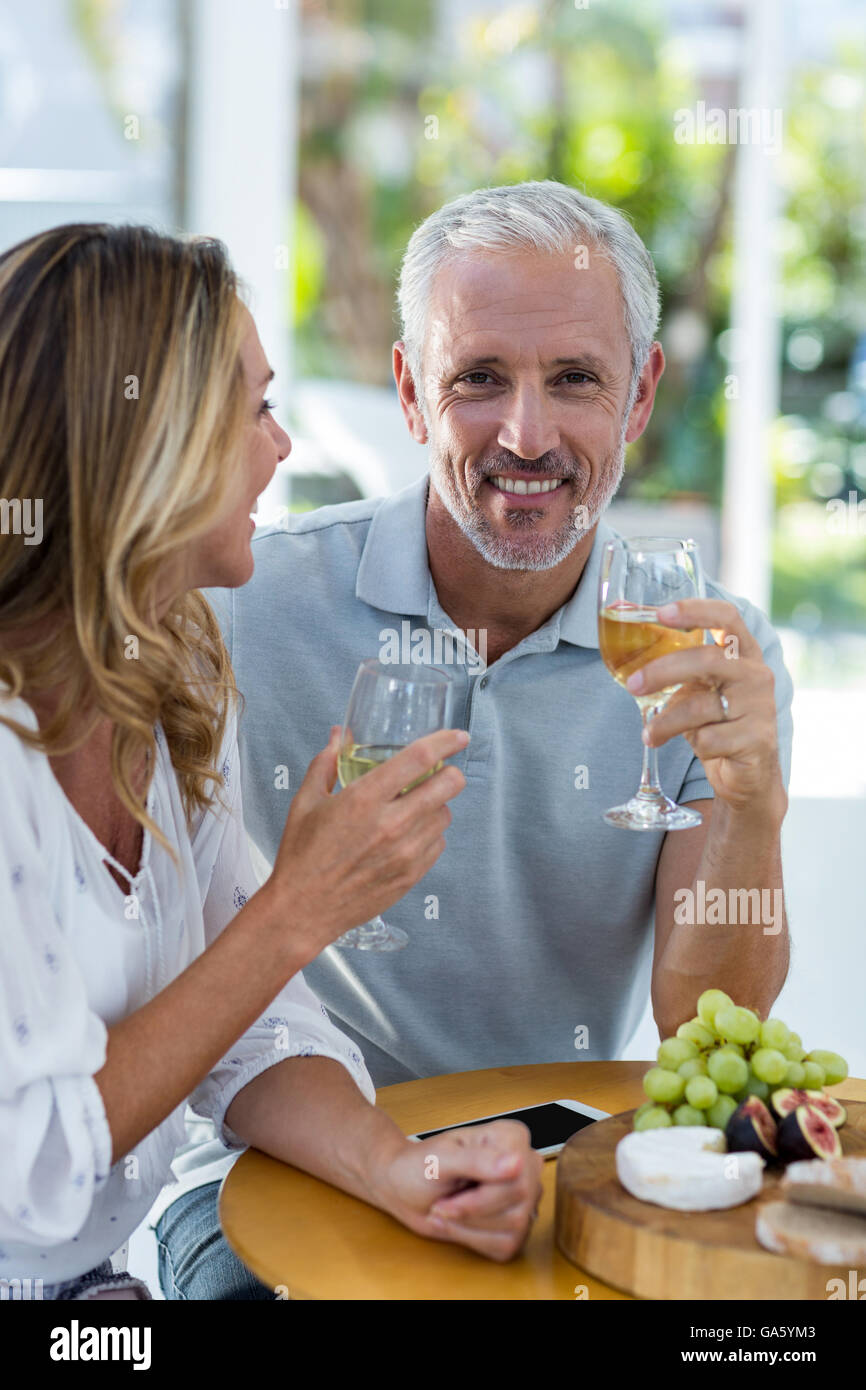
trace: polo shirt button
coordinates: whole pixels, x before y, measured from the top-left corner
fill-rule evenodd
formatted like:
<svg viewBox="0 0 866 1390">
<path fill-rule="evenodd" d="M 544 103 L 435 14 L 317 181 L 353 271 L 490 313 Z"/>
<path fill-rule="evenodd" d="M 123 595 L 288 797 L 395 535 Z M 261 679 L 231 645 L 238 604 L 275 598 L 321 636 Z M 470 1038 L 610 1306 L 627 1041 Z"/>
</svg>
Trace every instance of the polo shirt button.
<svg viewBox="0 0 866 1390">
<path fill-rule="evenodd" d="M 483 689 L 487 688 L 489 678 L 485 676 L 481 679 L 480 684 L 480 688 Z"/>
</svg>

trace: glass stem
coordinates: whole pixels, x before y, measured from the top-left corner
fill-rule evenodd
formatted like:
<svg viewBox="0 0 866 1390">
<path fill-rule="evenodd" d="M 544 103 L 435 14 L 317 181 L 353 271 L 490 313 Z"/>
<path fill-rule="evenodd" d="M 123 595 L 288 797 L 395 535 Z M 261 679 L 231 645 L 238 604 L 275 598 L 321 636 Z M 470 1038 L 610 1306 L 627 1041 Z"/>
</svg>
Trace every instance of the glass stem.
<svg viewBox="0 0 866 1390">
<path fill-rule="evenodd" d="M 642 799 L 648 799 L 657 800 L 663 796 L 659 780 L 658 763 L 658 749 L 644 743 L 640 786 L 636 795 Z M 644 731 L 648 730 L 652 719 L 658 708 L 655 704 L 641 707 L 642 726 Z"/>
</svg>

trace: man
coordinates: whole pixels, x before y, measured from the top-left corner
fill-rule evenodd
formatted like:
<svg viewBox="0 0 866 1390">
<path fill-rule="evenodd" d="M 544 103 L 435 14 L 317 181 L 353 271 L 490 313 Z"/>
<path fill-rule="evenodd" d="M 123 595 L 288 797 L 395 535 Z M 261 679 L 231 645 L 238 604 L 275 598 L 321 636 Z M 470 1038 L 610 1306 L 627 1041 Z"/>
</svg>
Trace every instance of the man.
<svg viewBox="0 0 866 1390">
<path fill-rule="evenodd" d="M 634 835 L 606 825 L 601 814 L 635 790 L 641 725 L 636 702 L 613 682 L 597 652 L 597 590 L 602 544 L 614 534 L 601 518 L 622 477 L 625 447 L 645 430 L 663 369 L 657 279 L 644 244 L 620 213 L 563 185 L 548 182 L 480 190 L 441 208 L 414 232 L 399 287 L 404 333 L 392 355 L 400 402 L 412 438 L 429 449 L 429 476 L 394 496 L 328 508 L 266 528 L 255 539 L 256 575 L 242 591 L 213 596 L 247 707 L 240 727 L 247 828 L 266 859 L 273 860 L 291 796 L 327 725 L 341 721 L 358 662 L 393 651 L 396 635 L 436 655 L 436 638 L 454 630 L 455 723 L 468 729 L 472 742 L 456 760 L 467 779 L 442 858 L 387 918 L 410 934 L 407 949 L 388 955 L 328 949 L 306 973 L 340 1028 L 357 1041 L 376 1084 L 488 1066 L 616 1056 L 629 1041 L 650 993 L 661 1036 L 693 1016 L 699 992 L 714 985 L 765 1014 L 782 986 L 789 962 L 779 846 L 790 760 L 790 683 L 772 627 L 753 606 L 709 582 L 707 599 L 680 603 L 671 625 L 715 630 L 721 642 L 673 654 L 646 666 L 633 694 L 683 682 L 683 690 L 651 723 L 664 789 L 703 816 L 695 829 Z M 774 908 L 771 919 L 731 925 L 727 915 L 685 921 L 684 901 L 704 903 L 756 888 Z M 194 1234 L 176 1221 L 172 1239 L 187 1259 Z"/>
</svg>

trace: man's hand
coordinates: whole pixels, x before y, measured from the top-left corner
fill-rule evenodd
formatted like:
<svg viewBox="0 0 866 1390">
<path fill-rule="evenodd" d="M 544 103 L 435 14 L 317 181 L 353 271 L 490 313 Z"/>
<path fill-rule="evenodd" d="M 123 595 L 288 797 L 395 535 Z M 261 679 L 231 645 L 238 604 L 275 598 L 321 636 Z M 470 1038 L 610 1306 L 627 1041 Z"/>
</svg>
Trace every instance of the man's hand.
<svg viewBox="0 0 866 1390">
<path fill-rule="evenodd" d="M 462 1244 L 500 1263 L 515 1256 L 526 1241 L 542 1191 L 540 1175 L 544 1160 L 530 1147 L 528 1127 L 515 1120 L 497 1120 L 485 1125 L 452 1130 L 419 1143 L 406 1142 L 387 1163 L 375 1201 L 415 1233 L 427 1237 Z"/>
<path fill-rule="evenodd" d="M 683 683 L 663 710 L 651 719 L 646 742 L 655 747 L 682 733 L 700 759 L 716 795 L 734 810 L 771 808 L 780 821 L 788 805 L 778 758 L 777 726 L 773 673 L 763 660 L 762 650 L 733 604 L 719 600 L 691 599 L 659 608 L 657 617 L 662 625 L 685 629 L 712 629 L 716 644 L 684 649 L 652 661 L 628 679 L 627 688 L 635 695 L 651 693 L 672 684 Z"/>
</svg>

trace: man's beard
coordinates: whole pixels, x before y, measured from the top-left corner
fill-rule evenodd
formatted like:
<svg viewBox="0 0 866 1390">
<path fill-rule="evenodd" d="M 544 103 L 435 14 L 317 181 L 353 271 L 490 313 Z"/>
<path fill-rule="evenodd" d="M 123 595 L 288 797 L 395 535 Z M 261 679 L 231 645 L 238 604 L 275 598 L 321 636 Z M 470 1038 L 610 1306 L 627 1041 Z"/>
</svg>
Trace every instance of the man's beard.
<svg viewBox="0 0 866 1390">
<path fill-rule="evenodd" d="M 629 414 L 626 410 L 618 443 L 606 457 L 590 492 L 581 496 L 559 529 L 551 535 L 533 536 L 532 532 L 538 520 L 538 513 L 532 509 L 516 508 L 506 511 L 505 516 L 510 532 L 521 532 L 520 536 L 498 535 L 488 517 L 474 499 L 475 494 L 483 479 L 517 469 L 522 473 L 536 471 L 540 477 L 556 476 L 565 479 L 566 485 L 580 482 L 585 473 L 573 457 L 558 450 L 550 451 L 536 460 L 529 461 L 504 451 L 474 466 L 469 482 L 474 498 L 467 503 L 458 492 L 447 454 L 431 445 L 430 476 L 436 491 L 453 520 L 486 562 L 495 568 L 526 571 L 540 571 L 552 568 L 565 559 L 596 524 L 618 489 L 624 472 L 626 436 Z"/>
</svg>

